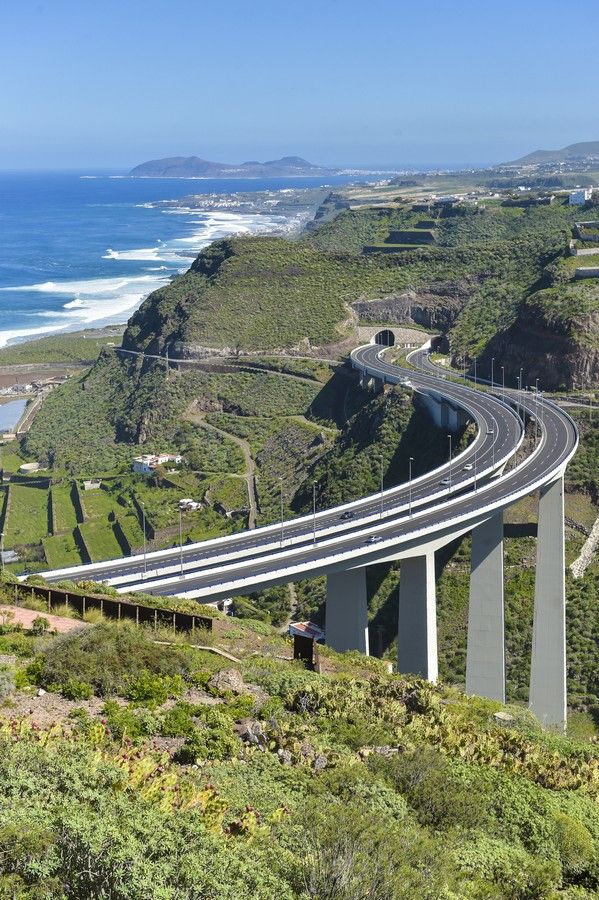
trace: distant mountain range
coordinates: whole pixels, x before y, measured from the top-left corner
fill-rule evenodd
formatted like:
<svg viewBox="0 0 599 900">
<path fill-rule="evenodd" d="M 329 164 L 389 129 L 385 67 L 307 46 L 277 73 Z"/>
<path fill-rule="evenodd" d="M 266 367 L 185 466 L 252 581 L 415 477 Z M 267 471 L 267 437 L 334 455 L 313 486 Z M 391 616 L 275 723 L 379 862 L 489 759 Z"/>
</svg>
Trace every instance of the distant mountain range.
<svg viewBox="0 0 599 900">
<path fill-rule="evenodd" d="M 199 177 L 215 178 L 236 177 L 261 177 L 325 175 L 333 175 L 340 170 L 315 165 L 298 156 L 287 156 L 280 159 L 263 162 L 249 161 L 238 164 L 232 164 L 209 161 L 196 156 L 188 157 L 173 157 L 147 161 L 137 166 L 130 171 L 129 175 L 136 177 L 178 177 L 182 178 Z"/>
<path fill-rule="evenodd" d="M 581 142 L 570 145 L 559 150 L 538 150 L 504 165 L 516 165 L 521 166 L 548 163 L 565 163 L 585 159 L 583 158 L 594 157 L 599 158 L 599 141 L 590 141 L 588 142 Z"/>
</svg>

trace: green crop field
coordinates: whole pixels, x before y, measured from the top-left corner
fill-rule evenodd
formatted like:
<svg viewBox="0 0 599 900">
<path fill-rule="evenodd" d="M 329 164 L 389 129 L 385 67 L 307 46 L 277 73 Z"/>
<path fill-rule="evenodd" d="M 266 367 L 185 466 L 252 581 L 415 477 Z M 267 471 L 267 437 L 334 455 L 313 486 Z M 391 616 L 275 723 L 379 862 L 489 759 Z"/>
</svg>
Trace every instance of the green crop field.
<svg viewBox="0 0 599 900">
<path fill-rule="evenodd" d="M 98 518 L 102 518 L 107 519 L 110 514 L 115 512 L 118 507 L 117 500 L 107 491 L 101 488 L 87 491 L 80 489 L 80 497 L 87 517 L 91 519 Z"/>
<path fill-rule="evenodd" d="M 10 484 L 11 503 L 8 518 L 4 528 L 5 534 L 5 544 L 7 548 L 23 544 L 38 544 L 48 533 L 48 489 L 18 484 Z"/>
<path fill-rule="evenodd" d="M 122 551 L 111 527 L 103 522 L 89 521 L 79 526 L 79 528 L 92 562 L 96 562 L 116 557 L 122 556 Z"/>
<path fill-rule="evenodd" d="M 42 542 L 45 556 L 48 564 L 51 568 L 63 568 L 78 565 L 85 561 L 82 558 L 72 533 L 45 537 Z"/>
<path fill-rule="evenodd" d="M 77 526 L 77 514 L 73 502 L 71 494 L 72 490 L 72 484 L 65 485 L 56 485 L 51 488 L 51 496 L 54 520 L 54 524 L 56 533 L 67 531 L 71 531 Z"/>
<path fill-rule="evenodd" d="M 20 443 L 16 440 L 4 445 L 0 445 L 0 467 L 7 472 L 13 474 L 17 473 L 21 465 L 25 462 L 33 460 L 20 452 Z"/>
</svg>

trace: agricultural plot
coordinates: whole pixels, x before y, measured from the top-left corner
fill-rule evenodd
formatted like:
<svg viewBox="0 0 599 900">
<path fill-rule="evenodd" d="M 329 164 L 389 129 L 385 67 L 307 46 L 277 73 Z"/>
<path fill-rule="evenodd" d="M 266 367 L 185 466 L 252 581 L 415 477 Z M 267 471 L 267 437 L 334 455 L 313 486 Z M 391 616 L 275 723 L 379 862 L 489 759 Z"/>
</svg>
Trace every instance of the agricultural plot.
<svg viewBox="0 0 599 900">
<path fill-rule="evenodd" d="M 24 462 L 31 461 L 21 454 L 19 442 L 15 440 L 5 445 L 0 447 L 0 468 L 10 473 L 16 473 Z"/>
<path fill-rule="evenodd" d="M 66 485 L 59 485 L 51 487 L 51 502 L 53 514 L 53 526 L 54 534 L 59 534 L 67 531 L 71 531 L 77 526 L 77 513 L 72 498 L 72 484 Z"/>
<path fill-rule="evenodd" d="M 248 505 L 247 483 L 244 477 L 226 476 L 215 478 L 211 480 L 207 495 L 212 503 L 219 503 L 228 511 L 246 509 Z"/>
<path fill-rule="evenodd" d="M 277 418 L 266 419 L 258 416 L 246 416 L 242 417 L 225 413 L 208 413 L 205 418 L 208 423 L 248 441 L 253 457 L 259 452 L 270 435 L 280 428 L 284 420 Z"/>
<path fill-rule="evenodd" d="M 65 534 L 59 534 L 45 538 L 42 543 L 47 563 L 52 568 L 63 568 L 78 565 L 85 561 L 82 557 L 74 538 L 73 532 Z"/>
<path fill-rule="evenodd" d="M 29 544 L 38 544 L 48 534 L 49 528 L 48 501 L 48 489 L 28 485 L 12 484 L 10 488 L 10 510 L 4 527 L 5 537 L 5 547 L 10 548 L 18 545 Z"/>
<path fill-rule="evenodd" d="M 107 518 L 110 514 L 115 512 L 115 508 L 119 506 L 116 499 L 109 492 L 100 488 L 100 489 L 88 491 L 80 491 L 80 498 L 86 514 L 89 519 L 102 518 Z"/>
<path fill-rule="evenodd" d="M 115 535 L 112 527 L 106 523 L 99 521 L 89 521 L 78 527 L 92 562 L 98 562 L 103 560 L 122 556 L 121 548 Z"/>
<path fill-rule="evenodd" d="M 124 537 L 133 551 L 142 547 L 143 543 L 143 532 L 138 518 L 135 512 L 130 511 L 119 514 L 118 521 Z"/>
</svg>

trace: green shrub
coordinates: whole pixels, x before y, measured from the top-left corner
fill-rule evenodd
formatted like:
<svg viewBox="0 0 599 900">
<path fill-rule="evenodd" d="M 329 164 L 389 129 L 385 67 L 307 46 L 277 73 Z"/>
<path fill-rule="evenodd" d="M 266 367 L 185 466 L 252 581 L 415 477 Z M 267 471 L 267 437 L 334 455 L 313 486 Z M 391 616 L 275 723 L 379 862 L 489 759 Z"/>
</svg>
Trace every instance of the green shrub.
<svg viewBox="0 0 599 900">
<path fill-rule="evenodd" d="M 42 616 L 37 616 L 33 621 L 30 629 L 31 633 L 37 636 L 44 635 L 50 628 L 50 624 L 48 619 Z"/>
<path fill-rule="evenodd" d="M 233 731 L 231 719 L 214 707 L 206 707 L 202 712 L 203 725 L 195 728 L 187 738 L 184 745 L 177 751 L 175 758 L 179 763 L 194 764 L 201 760 L 227 758 L 235 755 L 241 747 L 241 741 Z"/>
<path fill-rule="evenodd" d="M 561 881 L 561 872 L 559 863 L 535 858 L 520 848 L 512 846 L 491 836 L 480 833 L 473 837 L 455 854 L 458 864 L 464 873 L 492 884 L 500 891 L 499 896 L 508 900 L 537 900 L 551 896 Z M 490 896 L 482 892 L 474 896 Z"/>
<path fill-rule="evenodd" d="M 22 657 L 30 657 L 34 655 L 34 644 L 29 636 L 22 632 L 14 632 L 4 635 L 0 635 L 0 653 L 9 654 L 15 654 Z"/>
<path fill-rule="evenodd" d="M 592 835 L 582 822 L 578 821 L 563 813 L 554 813 L 555 825 L 555 839 L 559 852 L 565 881 L 576 883 L 580 881 L 584 875 L 588 875 L 592 868 L 595 872 L 595 876 L 599 874 L 599 865 L 597 859 L 597 854 L 599 850 L 595 845 Z"/>
<path fill-rule="evenodd" d="M 89 683 L 81 681 L 75 678 L 71 677 L 61 686 L 61 692 L 66 699 L 75 700 L 83 700 L 90 699 L 93 695 L 93 691 L 92 687 Z"/>
<path fill-rule="evenodd" d="M 469 783 L 458 776 L 448 761 L 434 749 L 425 749 L 419 752 L 398 754 L 391 758 L 373 756 L 368 758 L 369 769 L 378 775 L 385 778 L 398 792 L 404 796 L 422 824 L 438 829 L 446 829 L 454 827 L 471 828 L 480 826 L 489 820 L 489 802 L 487 797 L 476 790 L 474 776 Z"/>
<path fill-rule="evenodd" d="M 126 698 L 136 705 L 151 708 L 161 705 L 170 697 L 176 697 L 181 695 L 186 687 L 181 675 L 174 676 L 153 674 L 144 669 L 135 679 L 130 681 L 125 693 Z"/>
<path fill-rule="evenodd" d="M 188 737 L 192 735 L 196 727 L 193 718 L 195 707 L 191 704 L 183 702 L 179 702 L 165 713 L 161 728 L 161 734 L 165 736 L 174 737 L 184 736 Z"/>
<path fill-rule="evenodd" d="M 158 720 L 153 714 L 143 709 L 133 709 L 128 706 L 122 706 L 115 700 L 107 700 L 102 710 L 107 725 L 115 740 L 120 741 L 127 739 L 135 741 L 145 738 L 157 733 L 160 727 Z"/>
<path fill-rule="evenodd" d="M 78 633 L 58 636 L 41 653 L 40 683 L 45 686 L 51 683 L 62 683 L 66 672 L 71 677 L 90 684 L 97 695 L 124 694 L 145 673 L 162 676 L 186 676 L 189 671 L 191 656 L 184 649 L 177 646 L 164 646 L 153 643 L 149 632 L 128 623 L 111 624 L 102 623 Z M 180 682 L 168 682 L 176 690 Z"/>
<path fill-rule="evenodd" d="M 0 698 L 6 697 L 8 694 L 12 693 L 15 688 L 15 679 L 13 671 L 8 666 L 0 665 Z"/>
</svg>

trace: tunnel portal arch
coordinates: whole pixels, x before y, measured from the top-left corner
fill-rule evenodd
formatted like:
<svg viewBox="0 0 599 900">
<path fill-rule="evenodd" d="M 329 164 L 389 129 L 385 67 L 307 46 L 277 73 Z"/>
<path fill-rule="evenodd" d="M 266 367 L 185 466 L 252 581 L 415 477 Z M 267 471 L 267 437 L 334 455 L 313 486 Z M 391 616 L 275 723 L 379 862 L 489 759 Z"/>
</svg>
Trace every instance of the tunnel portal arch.
<svg viewBox="0 0 599 900">
<path fill-rule="evenodd" d="M 393 331 L 389 329 L 383 329 L 374 335 L 374 344 L 390 347 L 395 346 L 395 335 Z"/>
</svg>

